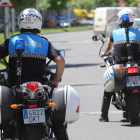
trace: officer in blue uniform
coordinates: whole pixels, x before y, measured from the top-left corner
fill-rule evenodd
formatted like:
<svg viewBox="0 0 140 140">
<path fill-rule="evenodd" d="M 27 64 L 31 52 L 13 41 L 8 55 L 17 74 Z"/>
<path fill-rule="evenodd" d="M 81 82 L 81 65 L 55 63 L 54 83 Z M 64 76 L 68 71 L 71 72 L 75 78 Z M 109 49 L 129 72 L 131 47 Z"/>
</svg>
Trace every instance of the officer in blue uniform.
<svg viewBox="0 0 140 140">
<path fill-rule="evenodd" d="M 46 82 L 45 75 L 45 69 L 46 59 L 47 57 L 52 60 L 56 63 L 56 71 L 54 79 L 51 81 L 50 86 L 53 88 L 58 87 L 60 80 L 64 70 L 65 64 L 65 60 L 46 38 L 37 35 L 37 33 L 40 33 L 42 24 L 42 17 L 40 13 L 36 10 L 31 8 L 30 9 L 26 9 L 21 12 L 19 16 L 18 22 L 21 33 L 17 35 L 13 36 L 8 39 L 5 40 L 0 46 L 0 59 L 9 55 L 9 78 L 8 83 L 9 81 L 9 87 L 16 85 L 16 65 L 17 55 L 15 51 L 15 43 L 17 39 L 23 39 L 25 42 L 25 51 L 22 56 L 22 83 L 32 81 L 42 82 L 40 83 Z M 68 140 L 68 138 L 65 126 L 61 123 L 57 124 L 53 124 L 52 128 L 57 139 L 58 140 Z M 4 81 L 4 79 L 0 73 L 0 84 L 2 85 Z"/>
<path fill-rule="evenodd" d="M 110 36 L 110 40 L 109 41 L 108 46 L 105 51 L 106 52 L 102 52 L 101 55 L 107 55 L 113 47 L 113 50 L 115 58 L 118 64 L 124 63 L 124 61 L 122 61 L 122 57 L 127 57 L 127 48 L 126 43 L 127 45 L 126 38 L 125 28 L 123 28 L 122 19 L 122 15 L 127 14 L 128 14 L 129 18 L 129 24 L 128 22 L 129 30 L 129 38 L 132 48 L 132 54 L 135 61 L 140 60 L 140 49 L 139 45 L 140 41 L 140 31 L 137 29 L 132 28 L 133 24 L 135 20 L 135 16 L 133 11 L 130 9 L 126 9 L 128 8 L 121 10 L 118 14 L 118 18 L 119 26 L 122 28 L 113 31 Z M 109 93 L 105 91 L 104 90 L 104 94 L 102 103 L 101 114 L 101 118 L 98 120 L 101 122 L 107 122 L 109 121 L 108 116 L 108 112 L 110 104 L 111 98 L 114 93 Z"/>
</svg>

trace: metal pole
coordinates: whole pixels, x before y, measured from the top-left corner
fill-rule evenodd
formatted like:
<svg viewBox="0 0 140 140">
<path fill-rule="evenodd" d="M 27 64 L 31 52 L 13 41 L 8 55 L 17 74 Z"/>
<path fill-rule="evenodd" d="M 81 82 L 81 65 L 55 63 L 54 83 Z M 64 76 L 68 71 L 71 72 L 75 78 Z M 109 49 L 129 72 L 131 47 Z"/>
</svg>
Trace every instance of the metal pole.
<svg viewBox="0 0 140 140">
<path fill-rule="evenodd" d="M 4 30 L 4 35 L 5 39 L 8 38 L 9 34 L 9 7 L 5 7 L 4 10 L 4 27 L 5 25 Z"/>
<path fill-rule="evenodd" d="M 12 8 L 11 11 L 12 17 L 11 21 L 12 19 L 12 33 L 15 32 L 15 8 Z"/>
<path fill-rule="evenodd" d="M 92 9 L 94 10 L 94 5 L 92 5 Z M 94 4 L 94 0 L 93 0 L 93 4 Z"/>
<path fill-rule="evenodd" d="M 68 10 L 68 17 L 69 29 L 71 26 L 71 5 L 69 3 Z"/>
<path fill-rule="evenodd" d="M 77 1 L 77 9 L 79 9 L 79 4 L 78 0 Z"/>
<path fill-rule="evenodd" d="M 40 1 L 36 0 L 36 8 L 39 12 L 39 2 Z"/>
</svg>

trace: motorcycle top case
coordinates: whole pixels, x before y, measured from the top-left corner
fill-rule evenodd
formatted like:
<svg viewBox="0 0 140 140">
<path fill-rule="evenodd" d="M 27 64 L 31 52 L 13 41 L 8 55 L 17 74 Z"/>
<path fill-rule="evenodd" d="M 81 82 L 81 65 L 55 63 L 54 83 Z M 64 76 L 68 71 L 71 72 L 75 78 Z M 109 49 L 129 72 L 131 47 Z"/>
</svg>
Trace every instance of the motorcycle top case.
<svg viewBox="0 0 140 140">
<path fill-rule="evenodd" d="M 125 66 L 122 64 L 116 64 L 112 66 L 111 66 L 108 68 L 107 69 L 105 72 L 103 78 L 104 76 L 104 82 L 103 80 L 104 84 L 104 88 L 106 92 L 118 92 L 123 89 L 126 85 L 125 71 L 124 73 L 124 71 L 120 72 L 119 73 L 118 68 L 123 67 Z"/>
<path fill-rule="evenodd" d="M 13 94 L 10 88 L 4 86 L 0 86 L 0 123 L 6 123 L 10 121 L 14 118 L 14 110 L 9 107 L 13 104 Z"/>
<path fill-rule="evenodd" d="M 52 122 L 60 122 L 64 123 L 65 122 L 66 124 L 75 122 L 75 121 L 79 119 L 80 107 L 80 99 L 78 95 L 74 89 L 70 86 L 69 85 L 67 86 L 61 86 L 55 89 L 54 90 L 52 96 L 52 102 L 56 103 L 56 106 L 52 108 Z"/>
</svg>

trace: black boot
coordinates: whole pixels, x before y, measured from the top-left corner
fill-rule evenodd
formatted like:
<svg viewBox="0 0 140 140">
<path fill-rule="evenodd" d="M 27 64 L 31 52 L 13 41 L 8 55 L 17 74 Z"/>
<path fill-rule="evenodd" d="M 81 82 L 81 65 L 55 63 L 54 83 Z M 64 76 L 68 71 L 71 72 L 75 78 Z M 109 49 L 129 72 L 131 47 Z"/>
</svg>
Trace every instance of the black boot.
<svg viewBox="0 0 140 140">
<path fill-rule="evenodd" d="M 101 117 L 99 120 L 101 122 L 109 122 L 108 116 L 108 112 L 110 104 L 110 99 L 109 99 L 105 97 L 103 97 L 103 99 L 101 111 L 102 112 Z"/>
<path fill-rule="evenodd" d="M 66 128 L 61 129 L 56 131 L 55 129 L 54 134 L 57 139 L 58 140 L 69 140 L 68 135 L 66 129 Z"/>
</svg>

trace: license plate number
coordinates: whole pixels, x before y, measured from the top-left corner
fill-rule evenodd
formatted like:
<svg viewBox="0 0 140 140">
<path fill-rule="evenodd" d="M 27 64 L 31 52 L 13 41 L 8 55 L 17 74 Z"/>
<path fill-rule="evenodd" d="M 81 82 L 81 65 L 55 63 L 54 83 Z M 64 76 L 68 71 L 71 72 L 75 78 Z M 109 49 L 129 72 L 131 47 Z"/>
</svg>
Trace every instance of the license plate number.
<svg viewBox="0 0 140 140">
<path fill-rule="evenodd" d="M 128 76 L 130 77 L 126 77 L 126 85 L 127 87 L 131 87 L 140 86 L 140 76 Z"/>
<path fill-rule="evenodd" d="M 23 114 L 24 124 L 39 123 L 44 123 L 45 121 L 45 113 L 44 108 L 36 108 L 32 109 L 25 109 L 23 110 Z"/>
</svg>

